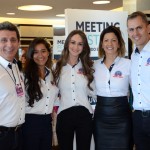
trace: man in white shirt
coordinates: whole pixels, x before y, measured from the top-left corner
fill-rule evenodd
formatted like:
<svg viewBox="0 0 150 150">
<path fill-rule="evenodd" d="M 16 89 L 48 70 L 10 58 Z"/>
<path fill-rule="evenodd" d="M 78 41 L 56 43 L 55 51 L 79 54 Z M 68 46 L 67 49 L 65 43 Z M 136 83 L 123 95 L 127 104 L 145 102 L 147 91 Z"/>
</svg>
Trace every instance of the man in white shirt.
<svg viewBox="0 0 150 150">
<path fill-rule="evenodd" d="M 149 41 L 150 26 L 147 19 L 146 15 L 144 13 L 137 11 L 128 16 L 127 22 L 128 32 L 129 36 L 134 43 L 135 45 L 135 49 L 132 54 L 131 59 L 132 63 L 131 68 L 131 84 L 134 98 L 133 105 L 134 109 L 133 116 L 133 121 L 134 141 L 136 146 L 136 150 L 150 150 L 150 98 L 150 89 L 149 91 L 150 85 L 150 39 Z"/>
<path fill-rule="evenodd" d="M 0 149 L 3 150 L 20 150 L 22 149 L 21 138 L 21 126 L 24 122 L 25 112 L 25 96 L 23 80 L 17 65 L 17 61 L 14 58 L 18 50 L 20 42 L 20 37 L 19 32 L 16 26 L 13 24 L 9 22 L 4 22 L 0 23 Z"/>
</svg>

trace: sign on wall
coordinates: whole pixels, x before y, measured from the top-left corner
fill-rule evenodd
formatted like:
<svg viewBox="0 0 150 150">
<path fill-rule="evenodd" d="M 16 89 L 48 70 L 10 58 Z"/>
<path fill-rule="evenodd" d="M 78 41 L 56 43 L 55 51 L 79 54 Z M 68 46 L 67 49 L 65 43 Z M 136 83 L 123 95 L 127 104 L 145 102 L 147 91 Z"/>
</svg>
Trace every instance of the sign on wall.
<svg viewBox="0 0 150 150">
<path fill-rule="evenodd" d="M 61 54 L 64 47 L 65 40 L 65 36 L 54 36 L 53 39 L 53 51 L 54 59 L 58 59 L 56 58 L 60 57 Z"/>
<path fill-rule="evenodd" d="M 110 11 L 92 10 L 74 9 L 66 9 L 65 12 L 65 32 L 67 36 L 72 30 L 76 29 L 84 31 L 86 33 L 89 45 L 91 49 L 91 56 L 94 57 L 98 57 L 98 51 L 99 39 L 100 35 L 103 30 L 104 29 L 111 25 L 118 27 L 119 27 L 122 33 L 122 35 L 126 44 L 126 50 L 128 47 L 128 37 L 126 24 L 127 16 L 128 15 L 127 12 L 118 12 Z"/>
</svg>

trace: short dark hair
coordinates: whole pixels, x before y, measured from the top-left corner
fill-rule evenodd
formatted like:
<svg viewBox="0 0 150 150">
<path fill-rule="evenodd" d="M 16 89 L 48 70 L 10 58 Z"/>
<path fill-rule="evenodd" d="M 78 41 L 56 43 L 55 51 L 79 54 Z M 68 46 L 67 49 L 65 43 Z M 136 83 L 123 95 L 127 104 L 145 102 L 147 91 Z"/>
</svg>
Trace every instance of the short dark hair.
<svg viewBox="0 0 150 150">
<path fill-rule="evenodd" d="M 7 21 L 0 23 L 0 30 L 4 30 L 15 31 L 17 36 L 18 41 L 20 41 L 20 36 L 17 26 L 12 23 L 8 21 Z"/>
<path fill-rule="evenodd" d="M 149 24 L 146 14 L 144 14 L 144 13 L 140 11 L 135 11 L 137 12 L 134 12 L 128 16 L 127 21 L 128 23 L 128 20 L 133 19 L 139 16 L 140 17 L 142 18 L 143 22 L 144 22 L 148 25 Z"/>
</svg>

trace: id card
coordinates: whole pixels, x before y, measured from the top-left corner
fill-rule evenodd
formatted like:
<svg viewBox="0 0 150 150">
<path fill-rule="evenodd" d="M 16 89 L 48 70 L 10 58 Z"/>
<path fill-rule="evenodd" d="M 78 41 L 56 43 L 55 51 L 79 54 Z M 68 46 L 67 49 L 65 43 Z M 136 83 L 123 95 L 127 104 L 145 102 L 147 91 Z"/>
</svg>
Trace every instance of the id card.
<svg viewBox="0 0 150 150">
<path fill-rule="evenodd" d="M 23 90 L 21 84 L 17 84 L 16 87 L 16 92 L 18 97 L 22 97 L 24 95 Z"/>
</svg>

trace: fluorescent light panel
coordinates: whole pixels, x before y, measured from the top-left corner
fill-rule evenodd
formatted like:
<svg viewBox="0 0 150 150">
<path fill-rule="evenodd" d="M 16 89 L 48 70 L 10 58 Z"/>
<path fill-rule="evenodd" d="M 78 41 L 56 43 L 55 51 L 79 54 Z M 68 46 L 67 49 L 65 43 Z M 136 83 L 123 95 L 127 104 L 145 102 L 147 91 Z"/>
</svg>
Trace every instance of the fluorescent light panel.
<svg viewBox="0 0 150 150">
<path fill-rule="evenodd" d="M 18 8 L 19 10 L 30 11 L 43 11 L 52 9 L 52 7 L 51 6 L 41 5 L 27 5 L 23 6 L 19 6 Z"/>
<path fill-rule="evenodd" d="M 65 17 L 65 14 L 57 14 L 59 15 L 55 15 L 58 17 Z"/>
<path fill-rule="evenodd" d="M 5 13 L 8 15 L 15 15 L 15 13 Z"/>
<path fill-rule="evenodd" d="M 106 4 L 110 3 L 110 1 L 106 0 L 104 1 L 94 1 L 93 4 Z"/>
</svg>

